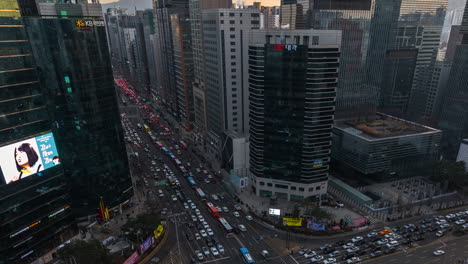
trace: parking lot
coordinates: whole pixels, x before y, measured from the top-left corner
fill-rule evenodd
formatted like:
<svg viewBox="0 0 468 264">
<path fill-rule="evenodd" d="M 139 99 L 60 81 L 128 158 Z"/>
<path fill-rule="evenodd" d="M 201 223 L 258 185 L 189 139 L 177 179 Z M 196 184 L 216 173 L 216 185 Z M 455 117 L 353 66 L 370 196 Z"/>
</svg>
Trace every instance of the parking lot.
<svg viewBox="0 0 468 264">
<path fill-rule="evenodd" d="M 293 253 L 294 259 L 299 263 L 321 263 L 325 264 L 340 263 L 360 263 L 364 261 L 371 261 L 374 259 L 397 252 L 410 250 L 435 241 L 450 234 L 453 230 L 466 230 L 468 227 L 468 211 L 461 211 L 456 213 L 428 218 L 422 220 L 416 223 L 412 223 L 382 230 L 376 230 L 368 233 L 362 236 L 357 236 L 348 240 L 342 240 L 332 244 L 326 244 L 314 249 L 303 249 Z M 443 249 L 437 249 L 427 254 L 433 260 L 439 258 L 443 258 L 446 253 Z"/>
</svg>

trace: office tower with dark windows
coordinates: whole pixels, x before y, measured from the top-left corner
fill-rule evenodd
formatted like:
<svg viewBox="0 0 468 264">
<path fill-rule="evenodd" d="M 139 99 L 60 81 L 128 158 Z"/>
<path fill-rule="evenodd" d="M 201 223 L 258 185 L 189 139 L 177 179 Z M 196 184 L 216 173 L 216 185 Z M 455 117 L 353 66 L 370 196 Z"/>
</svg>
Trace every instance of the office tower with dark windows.
<svg viewBox="0 0 468 264">
<path fill-rule="evenodd" d="M 461 44 L 457 45 L 454 53 L 454 57 L 449 77 L 449 84 L 447 88 L 446 95 L 442 104 L 441 113 L 439 123 L 439 128 L 443 130 L 444 134 L 444 145 L 446 148 L 446 157 L 455 160 L 457 151 L 460 143 L 464 138 L 468 138 L 468 52 L 468 6 L 466 6 L 460 30 L 462 37 Z"/>
<path fill-rule="evenodd" d="M 174 57 L 175 82 L 177 97 L 176 96 L 177 110 L 177 115 L 179 118 L 181 125 L 187 130 L 191 130 L 194 119 L 193 94 L 192 86 L 194 81 L 192 44 L 190 22 L 188 9 L 185 9 L 186 12 L 181 12 L 169 15 L 172 29 L 172 37 Z"/>
<path fill-rule="evenodd" d="M 248 133 L 248 70 L 246 66 L 248 54 L 248 32 L 254 29 L 259 29 L 260 24 L 260 12 L 256 9 L 231 9 L 211 9 L 202 11 L 203 31 L 203 41 L 205 65 L 205 83 L 207 99 L 207 129 L 208 151 L 218 158 L 226 145 L 224 133 L 228 131 L 243 135 Z"/>
<path fill-rule="evenodd" d="M 308 24 L 309 0 L 281 0 L 280 15 L 280 27 L 284 29 L 301 29 L 310 28 Z"/>
<path fill-rule="evenodd" d="M 59 136 L 48 113 L 47 87 L 41 85 L 38 76 L 41 72 L 37 67 L 24 21 L 23 15 L 38 13 L 35 4 L 20 10 L 16 0 L 0 0 L 0 37 L 1 41 L 0 60 L 0 197 L 0 264 L 30 263 L 38 257 L 49 252 L 75 235 L 77 231 L 72 212 L 71 201 L 67 184 L 67 175 L 61 162 L 67 150 L 60 145 Z"/>
<path fill-rule="evenodd" d="M 194 70 L 193 96 L 194 112 L 195 115 L 194 120 L 194 127 L 196 131 L 204 135 L 206 132 L 206 105 L 207 101 L 206 94 L 206 90 L 204 81 L 205 77 L 204 62 L 203 33 L 201 15 L 202 10 L 220 8 L 230 8 L 232 4 L 232 0 L 217 0 L 213 1 L 201 0 L 189 0 L 189 6 L 192 41 L 193 60 Z"/>
<path fill-rule="evenodd" d="M 392 114 L 399 116 L 407 116 L 413 119 L 420 119 L 424 117 L 424 106 L 428 96 L 426 86 L 436 59 L 448 0 L 400 0 L 396 1 L 390 0 L 375 1 L 375 11 L 370 24 L 369 45 L 367 49 L 366 68 L 368 84 L 372 86 L 371 90 L 379 92 L 381 97 L 379 102 L 392 102 L 396 104 L 378 105 L 382 111 L 397 109 Z M 414 60 L 415 65 L 411 87 L 405 90 L 396 87 L 400 81 L 406 83 L 410 77 L 401 69 L 412 68 L 408 50 L 414 49 L 418 52 Z M 401 72 L 403 76 L 397 75 L 393 76 L 394 85 L 386 85 L 389 70 L 393 72 Z M 381 98 L 388 95 L 394 98 Z M 391 89 L 391 91 L 383 91 L 383 89 Z"/>
<path fill-rule="evenodd" d="M 375 10 L 375 0 L 344 1 L 342 0 L 315 0 L 311 10 L 311 25 L 313 29 L 330 30 L 342 30 L 342 39 L 340 57 L 340 64 L 339 81 L 337 91 L 336 113 L 335 114 L 336 119 L 351 118 L 362 116 L 372 115 L 376 110 L 377 104 L 378 91 L 367 84 L 366 71 L 365 67 L 369 43 L 370 26 Z"/>
<path fill-rule="evenodd" d="M 326 193 L 331 149 L 331 134 L 333 125 L 340 56 L 341 31 L 331 30 L 272 30 L 268 31 L 260 30 L 250 32 L 248 65 L 249 70 L 250 130 L 250 185 L 257 196 L 269 196 L 290 200 L 301 200 L 307 197 Z"/>
</svg>

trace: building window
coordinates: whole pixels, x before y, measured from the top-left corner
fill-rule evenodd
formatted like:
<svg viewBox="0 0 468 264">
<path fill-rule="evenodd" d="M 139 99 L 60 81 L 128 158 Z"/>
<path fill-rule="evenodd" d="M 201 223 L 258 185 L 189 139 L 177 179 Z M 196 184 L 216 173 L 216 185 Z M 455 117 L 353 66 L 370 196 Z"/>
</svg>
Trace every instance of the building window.
<svg viewBox="0 0 468 264">
<path fill-rule="evenodd" d="M 278 188 L 284 189 L 288 189 L 288 186 L 287 185 L 275 184 L 275 187 Z"/>
<path fill-rule="evenodd" d="M 232 108 L 233 110 L 237 110 L 238 107 L 237 106 L 233 106 Z"/>
<path fill-rule="evenodd" d="M 259 17 L 259 13 L 251 13 L 251 17 Z"/>
<path fill-rule="evenodd" d="M 264 186 L 265 184 L 265 183 L 261 181 L 259 182 L 260 186 Z"/>
<path fill-rule="evenodd" d="M 237 57 L 235 55 L 231 55 L 231 59 L 235 59 Z"/>
<path fill-rule="evenodd" d="M 233 115 L 236 116 L 237 116 L 237 112 L 233 112 Z"/>
<path fill-rule="evenodd" d="M 231 48 L 230 50 L 231 52 L 235 52 L 237 50 L 235 48 Z"/>
<path fill-rule="evenodd" d="M 316 191 L 317 189 L 317 191 L 321 189 L 321 186 L 317 186 L 315 189 Z"/>
<path fill-rule="evenodd" d="M 232 94 L 232 97 L 235 98 L 237 97 L 237 94 Z"/>
<path fill-rule="evenodd" d="M 232 75 L 231 77 L 232 79 L 236 79 L 236 75 Z"/>
<path fill-rule="evenodd" d="M 314 190 L 314 188 L 312 187 L 308 189 L 309 192 L 313 192 Z"/>
<path fill-rule="evenodd" d="M 220 20 L 220 24 L 224 24 L 224 20 Z"/>
<path fill-rule="evenodd" d="M 235 28 L 230 28 L 230 31 L 235 31 Z M 231 38 L 234 38 L 235 37 L 235 35 L 231 35 Z M 234 37 L 233 36 L 234 36 Z"/>
<path fill-rule="evenodd" d="M 319 45 L 319 36 L 312 36 L 312 45 Z"/>
<path fill-rule="evenodd" d="M 243 22 L 244 21 L 240 20 L 240 24 L 243 24 Z M 242 15 L 242 14 L 241 13 L 241 15 Z"/>
<path fill-rule="evenodd" d="M 292 190 L 296 190 L 296 187 L 295 186 L 291 186 L 290 189 Z"/>
<path fill-rule="evenodd" d="M 269 187 L 272 187 L 272 183 L 267 183 L 268 188 Z"/>
<path fill-rule="evenodd" d="M 229 24 L 235 24 L 235 21 L 233 20 L 228 21 L 231 23 Z"/>
<path fill-rule="evenodd" d="M 231 65 L 234 65 L 232 66 L 236 65 L 236 62 L 231 62 Z"/>
<path fill-rule="evenodd" d="M 234 17 L 236 15 L 233 13 L 229 13 L 230 18 L 231 17 Z"/>
<path fill-rule="evenodd" d="M 237 128 L 238 125 L 237 124 L 233 124 L 233 127 L 236 128 Z"/>
<path fill-rule="evenodd" d="M 230 42 L 230 45 L 235 45 L 235 42 Z"/>
<path fill-rule="evenodd" d="M 259 24 L 259 21 L 258 20 L 255 20 L 251 21 L 251 24 Z"/>
<path fill-rule="evenodd" d="M 238 121 L 238 118 L 233 118 L 233 121 Z"/>
<path fill-rule="evenodd" d="M 293 201 L 300 201 L 304 199 L 304 196 L 296 195 L 292 195 L 291 193 L 290 198 L 290 200 Z"/>
<path fill-rule="evenodd" d="M 304 45 L 308 45 L 309 43 L 309 37 L 308 36 L 304 36 L 303 39 L 303 43 Z"/>
<path fill-rule="evenodd" d="M 238 83 L 236 82 L 232 82 L 232 85 L 236 85 Z M 234 88 L 233 89 L 234 91 Z"/>
<path fill-rule="evenodd" d="M 231 72 L 236 72 L 236 69 L 231 69 Z"/>
<path fill-rule="evenodd" d="M 299 190 L 300 192 L 304 192 L 304 188 L 300 187 Z"/>
<path fill-rule="evenodd" d="M 224 16 L 224 13 L 220 13 L 220 16 Z"/>
</svg>

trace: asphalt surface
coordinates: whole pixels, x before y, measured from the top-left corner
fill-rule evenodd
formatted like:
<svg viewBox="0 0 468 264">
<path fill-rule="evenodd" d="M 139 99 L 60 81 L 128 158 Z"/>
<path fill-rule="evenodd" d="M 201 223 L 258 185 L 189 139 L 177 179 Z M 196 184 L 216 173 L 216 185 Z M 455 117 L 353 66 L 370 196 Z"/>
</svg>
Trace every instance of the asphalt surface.
<svg viewBox="0 0 468 264">
<path fill-rule="evenodd" d="M 124 112 L 128 111 L 134 117 L 129 117 L 130 125 L 142 142 L 136 144 L 132 142 L 128 144 L 131 151 L 139 153 L 139 162 L 143 171 L 135 176 L 142 185 L 134 189 L 139 195 L 148 196 L 146 191 L 150 190 L 157 194 L 157 190 L 164 191 L 164 197 L 157 196 L 154 202 L 158 205 L 159 209 L 167 208 L 165 219 L 170 227 L 170 233 L 164 244 L 153 259 L 159 258 L 164 263 L 190 263 L 195 251 L 207 246 L 204 238 L 190 241 L 186 238 L 186 234 L 193 236 L 200 231 L 195 227 L 189 227 L 187 223 L 192 223 L 191 215 L 195 215 L 194 210 L 185 208 L 180 200 L 172 201 L 170 196 L 176 193 L 176 189 L 160 186 L 152 186 L 156 182 L 166 178 L 163 168 L 165 163 L 181 183 L 178 189 L 189 199 L 194 202 L 224 248 L 226 252 L 218 256 L 206 255 L 201 263 L 243 263 L 239 248 L 244 247 L 248 248 L 254 260 L 258 263 L 282 263 L 301 264 L 310 263 L 310 260 L 295 252 L 290 256 L 287 249 L 297 247 L 306 247 L 314 250 L 324 243 L 334 243 L 340 240 L 348 240 L 354 236 L 368 234 L 371 230 L 365 230 L 340 237 L 327 238 L 321 237 L 306 237 L 292 233 L 278 232 L 256 221 L 247 221 L 245 212 L 240 212 L 240 218 L 233 215 L 235 202 L 213 171 L 209 173 L 217 178 L 217 183 L 206 183 L 204 173 L 197 173 L 196 168 L 210 170 L 190 148 L 186 150 L 180 149 L 182 154 L 177 154 L 175 148 L 171 151 L 194 176 L 198 186 L 206 193 L 208 199 L 204 202 L 200 200 L 182 174 L 172 161 L 151 139 L 145 131 L 137 127 L 137 123 L 150 125 L 151 131 L 158 133 L 157 140 L 161 140 L 167 148 L 172 147 L 183 138 L 178 134 L 160 135 L 167 126 L 174 133 L 174 129 L 164 120 L 162 113 L 152 113 L 161 116 L 159 122 L 163 127 L 148 123 L 143 120 L 148 115 L 137 105 L 137 115 L 135 115 L 135 105 L 122 92 L 121 97 L 129 104 L 120 109 Z M 457 261 L 468 256 L 468 237 L 456 238 L 447 236 L 440 239 L 431 236 L 411 248 L 400 246 L 399 251 L 373 259 L 363 256 L 363 262 L 374 263 L 466 263 Z M 227 237 L 215 218 L 210 215 L 207 210 L 206 203 L 210 202 L 219 207 L 227 207 L 230 212 L 222 212 L 221 217 L 225 218 L 233 227 L 243 223 L 247 231 Z M 446 251 L 445 255 L 436 257 L 432 254 L 437 248 Z M 211 194 L 222 194 L 225 198 L 219 201 L 215 201 L 211 198 Z M 420 219 L 414 218 L 397 223 L 403 225 L 407 223 L 415 223 Z M 266 250 L 273 256 L 266 260 L 261 254 L 262 250 Z M 384 229 L 384 224 L 372 227 L 377 231 Z M 159 168 L 160 172 L 152 172 L 150 167 Z M 151 167 L 151 161 L 155 161 L 156 165 Z M 191 142 L 184 138 L 184 142 Z M 143 150 L 148 146 L 148 151 Z M 189 161 L 191 166 L 186 166 Z"/>
</svg>

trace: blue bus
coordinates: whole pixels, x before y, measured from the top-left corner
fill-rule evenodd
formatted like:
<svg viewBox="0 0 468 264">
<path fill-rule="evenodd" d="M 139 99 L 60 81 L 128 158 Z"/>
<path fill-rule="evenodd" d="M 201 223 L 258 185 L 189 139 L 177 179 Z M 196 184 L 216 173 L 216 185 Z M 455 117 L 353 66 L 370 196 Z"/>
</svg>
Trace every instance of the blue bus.
<svg viewBox="0 0 468 264">
<path fill-rule="evenodd" d="M 196 183 L 193 177 L 187 177 L 187 181 L 190 183 L 192 188 L 196 187 Z"/>
<path fill-rule="evenodd" d="M 166 154 L 170 152 L 169 151 L 167 148 L 163 147 L 161 148 Z"/>
<path fill-rule="evenodd" d="M 251 264 L 255 263 L 255 262 L 249 252 L 247 248 L 240 248 L 240 252 L 242 256 L 245 263 L 247 264 Z"/>
</svg>

